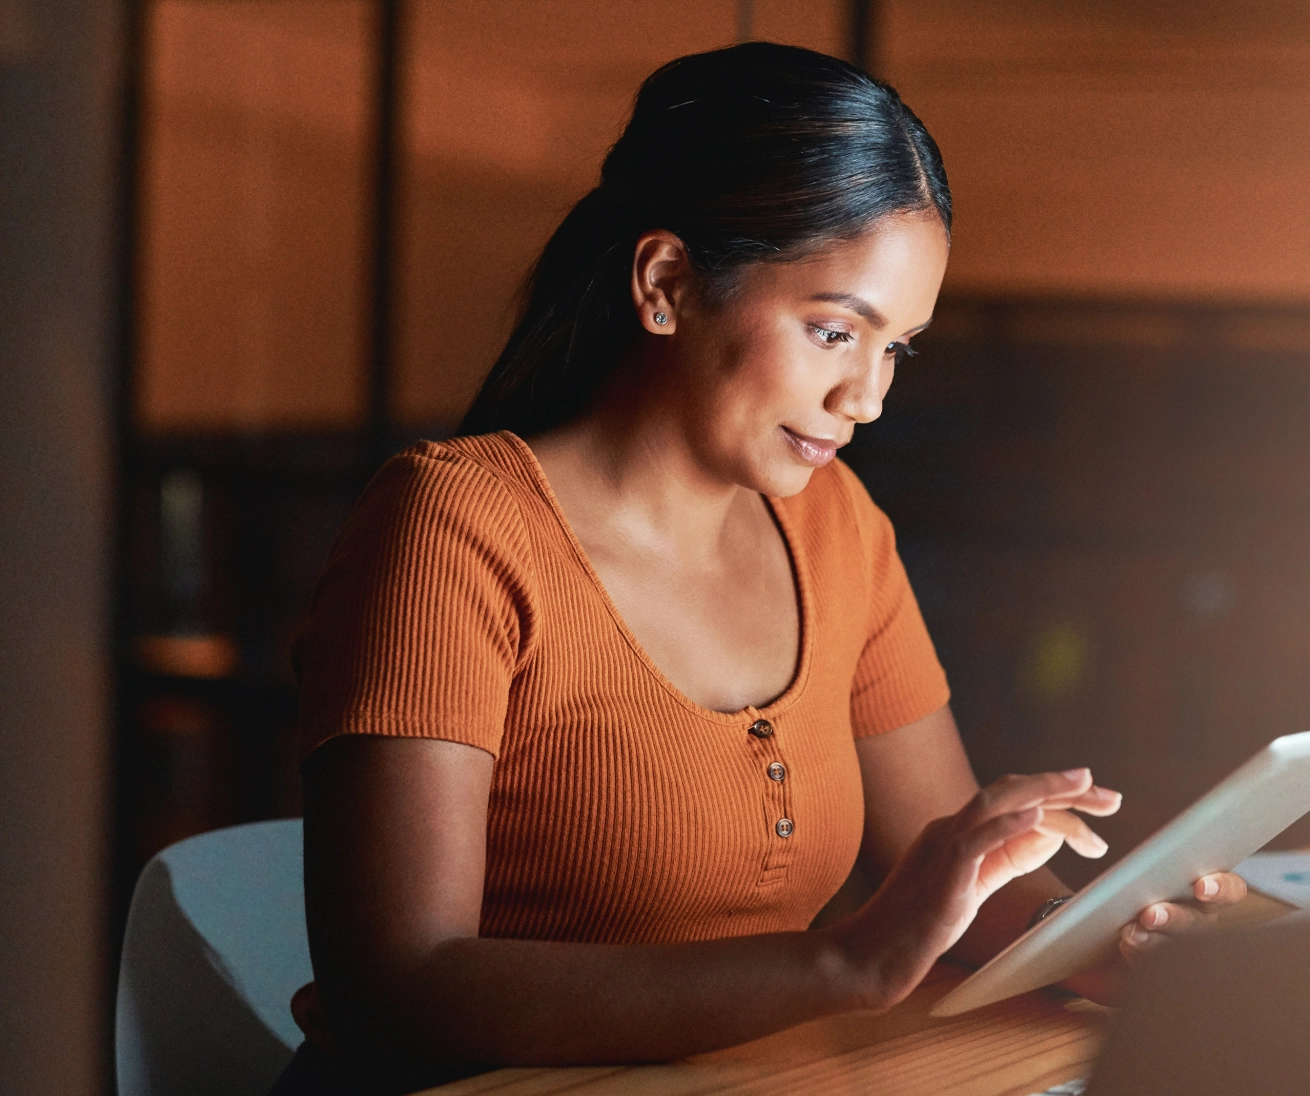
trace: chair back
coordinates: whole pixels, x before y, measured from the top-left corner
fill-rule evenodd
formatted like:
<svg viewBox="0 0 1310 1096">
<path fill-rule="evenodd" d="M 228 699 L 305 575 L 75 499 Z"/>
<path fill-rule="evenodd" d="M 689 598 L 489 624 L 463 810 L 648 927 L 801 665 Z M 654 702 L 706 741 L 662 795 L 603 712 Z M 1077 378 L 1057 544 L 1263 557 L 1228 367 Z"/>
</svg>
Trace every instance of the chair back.
<svg viewBox="0 0 1310 1096">
<path fill-rule="evenodd" d="M 115 1023 L 116 1071 L 119 1096 L 265 1096 L 302 1039 L 288 1009 L 291 993 L 312 978 L 304 913 L 302 822 L 297 819 L 244 825 L 203 834 L 172 845 L 150 860 L 137 882 L 130 907 L 120 967 Z"/>
</svg>

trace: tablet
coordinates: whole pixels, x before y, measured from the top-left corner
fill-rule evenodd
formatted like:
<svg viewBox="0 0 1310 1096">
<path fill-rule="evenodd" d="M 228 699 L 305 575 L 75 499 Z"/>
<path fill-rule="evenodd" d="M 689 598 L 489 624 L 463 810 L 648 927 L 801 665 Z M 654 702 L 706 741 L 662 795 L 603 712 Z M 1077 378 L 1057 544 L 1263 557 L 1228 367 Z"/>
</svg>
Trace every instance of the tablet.
<svg viewBox="0 0 1310 1096">
<path fill-rule="evenodd" d="M 1117 946 L 1118 932 L 1147 906 L 1159 901 L 1192 899 L 1194 881 L 1205 874 L 1230 870 L 1310 810 L 1310 731 L 1277 738 L 1235 772 L 938 1001 L 930 1014 L 938 1017 L 955 1015 L 1031 990 L 1053 984 L 1088 967 Z"/>
</svg>

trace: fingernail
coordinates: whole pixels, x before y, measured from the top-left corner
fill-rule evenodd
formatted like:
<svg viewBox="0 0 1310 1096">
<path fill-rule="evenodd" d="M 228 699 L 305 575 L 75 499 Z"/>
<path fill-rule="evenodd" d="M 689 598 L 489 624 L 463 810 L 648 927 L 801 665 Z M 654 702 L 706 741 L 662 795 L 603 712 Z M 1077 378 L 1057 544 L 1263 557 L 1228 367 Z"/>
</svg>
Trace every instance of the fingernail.
<svg viewBox="0 0 1310 1096">
<path fill-rule="evenodd" d="M 1218 893 L 1219 887 L 1217 881 L 1212 878 L 1208 877 L 1202 880 L 1202 897 L 1212 897 Z"/>
<path fill-rule="evenodd" d="M 1089 772 L 1086 767 L 1065 770 L 1062 774 L 1068 778 L 1074 780 L 1080 779 Z"/>
<path fill-rule="evenodd" d="M 1132 944 L 1136 945 L 1140 945 L 1146 942 L 1149 937 L 1149 932 L 1139 925 L 1134 925 L 1129 933 L 1129 939 Z"/>
<path fill-rule="evenodd" d="M 1168 918 L 1168 912 L 1163 906 L 1155 906 L 1148 911 L 1150 924 L 1151 928 L 1157 928 L 1164 924 Z"/>
<path fill-rule="evenodd" d="M 1098 835 L 1094 834 L 1095 842 L 1095 847 L 1097 851 L 1097 855 L 1102 855 L 1108 851 L 1108 845 L 1106 841 Z"/>
</svg>

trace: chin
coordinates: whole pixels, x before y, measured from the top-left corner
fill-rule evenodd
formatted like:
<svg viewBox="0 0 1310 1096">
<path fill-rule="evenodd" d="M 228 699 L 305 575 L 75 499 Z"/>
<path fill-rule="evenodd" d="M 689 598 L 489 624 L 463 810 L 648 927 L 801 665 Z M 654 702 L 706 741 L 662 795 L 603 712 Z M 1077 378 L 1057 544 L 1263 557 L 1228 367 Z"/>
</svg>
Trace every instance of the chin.
<svg viewBox="0 0 1310 1096">
<path fill-rule="evenodd" d="M 725 478 L 750 491 L 776 498 L 787 498 L 804 490 L 816 470 L 816 466 L 799 461 L 789 446 L 768 439 L 757 446 L 722 453 L 717 466 Z"/>
<path fill-rule="evenodd" d="M 771 497 L 786 498 L 799 493 L 807 486 L 816 469 L 811 466 L 801 466 L 793 461 L 771 462 L 759 471 L 759 475 L 753 478 L 759 481 L 749 485 L 754 490 Z"/>
</svg>

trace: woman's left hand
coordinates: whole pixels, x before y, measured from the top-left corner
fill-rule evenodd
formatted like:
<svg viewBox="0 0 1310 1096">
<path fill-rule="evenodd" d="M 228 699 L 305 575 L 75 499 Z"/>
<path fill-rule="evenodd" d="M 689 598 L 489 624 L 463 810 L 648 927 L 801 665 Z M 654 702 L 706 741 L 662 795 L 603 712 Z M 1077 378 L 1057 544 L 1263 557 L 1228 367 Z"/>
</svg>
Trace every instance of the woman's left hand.
<svg viewBox="0 0 1310 1096">
<path fill-rule="evenodd" d="M 1118 954 L 1106 962 L 1060 982 L 1061 987 L 1101 1004 L 1113 1005 L 1118 1002 L 1126 976 L 1149 952 L 1173 938 L 1215 927 L 1222 910 L 1242 900 L 1247 892 L 1245 881 L 1234 873 L 1217 873 L 1199 878 L 1192 887 L 1195 899 L 1192 903 L 1160 902 L 1146 907 L 1136 919 L 1123 927 L 1118 938 Z"/>
<path fill-rule="evenodd" d="M 1135 920 L 1122 928 L 1118 944 L 1120 953 L 1130 965 L 1136 965 L 1146 954 L 1171 938 L 1214 927 L 1222 910 L 1242 900 L 1248 894 L 1245 880 L 1233 873 L 1217 873 L 1199 878 L 1192 887 L 1195 899 L 1192 903 L 1159 902 L 1146 907 Z"/>
</svg>

